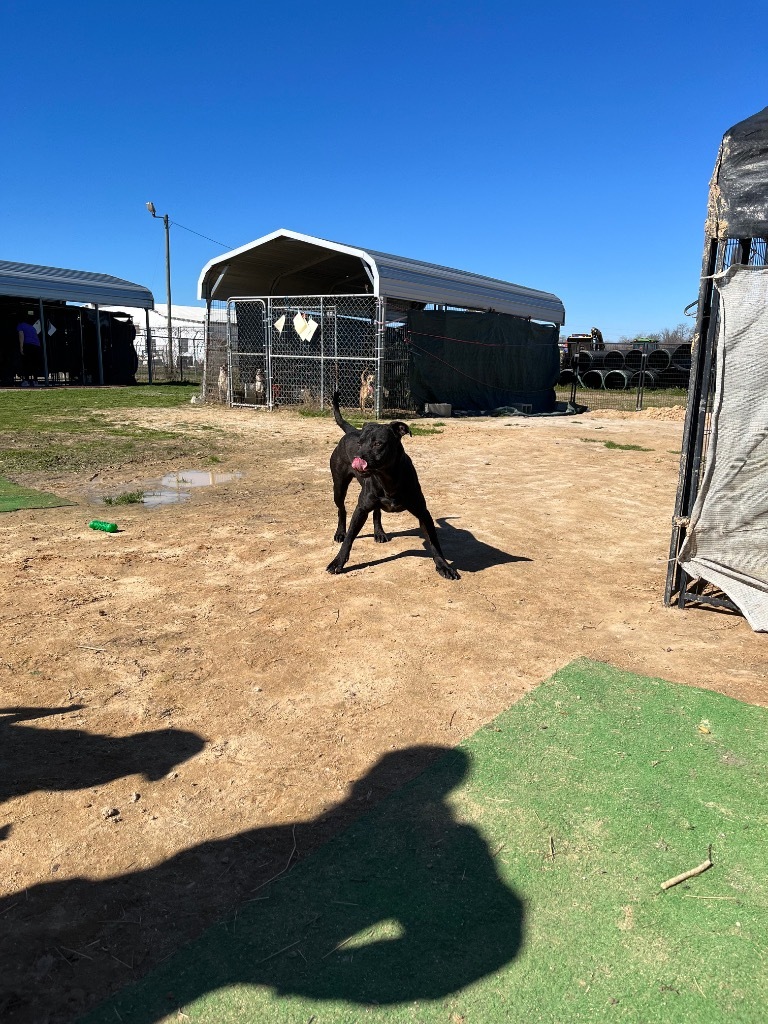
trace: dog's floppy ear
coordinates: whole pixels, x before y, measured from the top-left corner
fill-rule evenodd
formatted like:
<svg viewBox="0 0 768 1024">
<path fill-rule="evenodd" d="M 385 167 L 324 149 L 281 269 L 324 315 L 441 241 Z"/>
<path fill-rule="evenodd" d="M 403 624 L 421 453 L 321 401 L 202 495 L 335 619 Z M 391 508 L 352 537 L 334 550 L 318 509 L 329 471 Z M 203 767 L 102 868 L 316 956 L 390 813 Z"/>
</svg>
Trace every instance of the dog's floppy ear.
<svg viewBox="0 0 768 1024">
<path fill-rule="evenodd" d="M 392 421 L 389 425 L 391 430 L 392 430 L 401 438 L 407 434 L 413 436 L 408 424 L 402 421 Z"/>
</svg>

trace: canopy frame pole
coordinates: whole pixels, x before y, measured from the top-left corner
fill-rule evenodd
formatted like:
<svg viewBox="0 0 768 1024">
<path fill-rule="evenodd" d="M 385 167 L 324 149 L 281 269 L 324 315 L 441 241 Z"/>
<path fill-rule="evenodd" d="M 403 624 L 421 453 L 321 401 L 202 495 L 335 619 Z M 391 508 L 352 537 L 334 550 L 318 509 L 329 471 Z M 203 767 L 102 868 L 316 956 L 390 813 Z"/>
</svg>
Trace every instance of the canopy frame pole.
<svg viewBox="0 0 768 1024">
<path fill-rule="evenodd" d="M 149 309 L 145 307 L 146 339 L 146 350 L 148 369 L 148 384 L 153 384 L 153 364 L 152 341 L 151 330 L 149 316 Z"/>
<path fill-rule="evenodd" d="M 319 403 L 320 409 L 324 409 L 324 388 L 325 358 L 324 329 L 325 326 L 323 296 L 320 296 L 320 374 Z"/>
<path fill-rule="evenodd" d="M 43 357 L 45 382 L 48 386 L 49 380 L 48 360 L 46 336 L 46 328 L 43 301 L 41 297 L 39 300 L 39 309 L 41 328 L 41 338 Z"/>
<path fill-rule="evenodd" d="M 86 376 L 84 354 L 83 314 L 83 309 L 79 306 L 78 313 L 79 332 L 80 342 L 81 372 L 81 384 L 86 385 Z"/>
<path fill-rule="evenodd" d="M 103 355 L 102 350 L 102 338 L 100 317 L 99 304 L 94 304 L 96 317 L 97 339 L 97 353 L 98 363 L 99 385 L 103 387 L 104 383 Z"/>
<path fill-rule="evenodd" d="M 375 404 L 374 414 L 376 419 L 380 418 L 382 410 L 383 386 L 382 374 L 383 366 L 383 356 L 386 326 L 386 297 L 378 296 L 376 304 L 376 373 Z"/>
</svg>

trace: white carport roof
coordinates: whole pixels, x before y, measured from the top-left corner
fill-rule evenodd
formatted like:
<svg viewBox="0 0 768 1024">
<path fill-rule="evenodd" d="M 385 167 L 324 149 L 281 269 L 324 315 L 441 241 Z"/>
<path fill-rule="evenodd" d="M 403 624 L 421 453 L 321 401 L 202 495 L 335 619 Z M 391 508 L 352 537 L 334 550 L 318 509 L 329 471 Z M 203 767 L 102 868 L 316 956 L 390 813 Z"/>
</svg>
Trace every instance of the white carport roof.
<svg viewBox="0 0 768 1024">
<path fill-rule="evenodd" d="M 566 321 L 563 302 L 553 294 L 472 273 L 330 241 L 284 229 L 279 229 L 248 244 L 217 257 L 204 266 L 199 279 L 199 296 L 207 300 L 224 300 L 232 297 L 345 294 L 366 292 L 417 306 L 433 303 L 462 308 L 497 311 L 561 325 Z"/>
<path fill-rule="evenodd" d="M 104 274 L 4 261 L 0 261 L 0 295 L 48 301 L 62 301 L 152 309 L 155 305 L 152 293 L 143 286 Z"/>
</svg>

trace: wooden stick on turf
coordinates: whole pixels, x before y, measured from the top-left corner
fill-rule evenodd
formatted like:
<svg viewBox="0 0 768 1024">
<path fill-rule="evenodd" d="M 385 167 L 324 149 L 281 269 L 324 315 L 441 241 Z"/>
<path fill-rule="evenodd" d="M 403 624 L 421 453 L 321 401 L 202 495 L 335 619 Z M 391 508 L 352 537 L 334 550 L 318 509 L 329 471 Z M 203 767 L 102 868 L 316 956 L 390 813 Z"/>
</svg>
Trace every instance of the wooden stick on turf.
<svg viewBox="0 0 768 1024">
<path fill-rule="evenodd" d="M 706 861 L 694 868 L 669 879 L 661 884 L 661 889 L 666 890 L 690 878 L 701 874 L 713 866 L 713 862 L 711 858 L 712 849 L 710 844 L 708 851 L 708 856 Z"/>
</svg>

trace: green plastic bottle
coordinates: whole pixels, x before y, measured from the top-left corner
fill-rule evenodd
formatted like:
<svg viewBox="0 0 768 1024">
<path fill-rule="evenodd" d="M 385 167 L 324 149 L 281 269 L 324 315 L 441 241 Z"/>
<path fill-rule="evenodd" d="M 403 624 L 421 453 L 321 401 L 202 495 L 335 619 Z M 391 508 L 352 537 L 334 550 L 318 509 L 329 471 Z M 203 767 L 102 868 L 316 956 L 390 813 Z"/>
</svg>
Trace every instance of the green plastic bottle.
<svg viewBox="0 0 768 1024">
<path fill-rule="evenodd" d="M 92 529 L 110 533 L 114 533 L 118 531 L 117 523 L 98 520 L 93 520 L 87 525 Z"/>
</svg>

